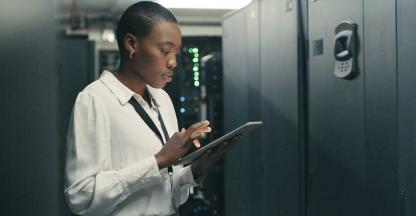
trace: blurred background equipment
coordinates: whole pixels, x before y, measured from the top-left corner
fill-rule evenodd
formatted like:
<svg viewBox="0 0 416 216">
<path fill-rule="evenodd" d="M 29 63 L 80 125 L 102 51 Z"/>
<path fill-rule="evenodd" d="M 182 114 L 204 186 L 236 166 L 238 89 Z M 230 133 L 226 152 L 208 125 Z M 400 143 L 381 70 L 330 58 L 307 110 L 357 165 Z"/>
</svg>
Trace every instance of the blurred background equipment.
<svg viewBox="0 0 416 216">
<path fill-rule="evenodd" d="M 210 170 L 204 186 L 195 189 L 187 203 L 180 208 L 183 215 L 224 215 L 228 216 L 277 215 L 300 216 L 366 216 L 370 215 L 391 216 L 416 216 L 416 128 L 414 87 L 416 82 L 415 59 L 416 41 L 415 20 L 416 0 L 257 0 L 238 10 L 217 6 L 231 2 L 233 6 L 242 7 L 233 0 L 204 1 L 200 4 L 195 0 L 187 4 L 192 7 L 204 5 L 209 8 L 179 8 L 172 6 L 173 13 L 177 16 L 183 35 L 184 47 L 178 60 L 181 64 L 176 72 L 175 82 L 166 88 L 176 106 L 180 126 L 186 127 L 192 122 L 208 118 L 216 130 L 203 140 L 203 144 L 242 123 L 251 120 L 262 120 L 265 125 L 251 136 L 243 137 L 227 156 Z M 0 162 L 4 179 L 0 185 L 2 194 L 2 215 L 70 215 L 63 196 L 63 179 L 67 122 L 77 93 L 89 83 L 97 79 L 103 69 L 115 70 L 119 63 L 114 34 L 115 24 L 120 14 L 134 0 L 39 0 L 2 2 L 0 9 L 0 59 L 2 67 L 1 92 L 1 140 Z M 356 43 L 351 43 L 337 26 L 346 21 L 356 24 Z M 350 65 L 354 73 L 349 76 L 341 76 Z"/>
</svg>

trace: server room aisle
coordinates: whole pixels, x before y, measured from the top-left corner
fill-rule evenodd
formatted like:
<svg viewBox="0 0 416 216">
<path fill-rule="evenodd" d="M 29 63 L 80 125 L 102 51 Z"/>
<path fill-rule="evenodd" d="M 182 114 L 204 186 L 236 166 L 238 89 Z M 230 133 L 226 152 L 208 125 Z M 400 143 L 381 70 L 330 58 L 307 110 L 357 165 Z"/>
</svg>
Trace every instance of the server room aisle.
<svg viewBox="0 0 416 216">
<path fill-rule="evenodd" d="M 271 216 L 416 216 L 416 99 L 414 95 L 416 59 L 416 14 L 416 0 L 261 0 L 193 1 L 194 8 L 183 8 L 190 5 L 172 6 L 177 0 L 159 1 L 168 5 L 177 18 L 182 32 L 182 46 L 177 58 L 178 65 L 173 82 L 164 89 L 172 99 L 180 127 L 186 127 L 199 120 L 208 119 L 214 130 L 200 141 L 204 145 L 247 121 L 264 121 L 261 129 L 242 137 L 224 158 L 210 169 L 203 184 L 193 189 L 187 202 L 180 209 L 181 216 Z M 0 120 L 2 124 L 0 132 L 1 202 L 1 215 L 71 216 L 63 193 L 66 139 L 69 118 L 76 96 L 84 87 L 98 78 L 103 70 L 117 70 L 120 62 L 114 31 L 119 14 L 134 1 L 107 1 L 39 0 L 35 2 L 0 1 L 0 63 L 1 67 L 0 92 Z M 223 8 L 195 8 L 217 2 L 230 5 Z"/>
</svg>

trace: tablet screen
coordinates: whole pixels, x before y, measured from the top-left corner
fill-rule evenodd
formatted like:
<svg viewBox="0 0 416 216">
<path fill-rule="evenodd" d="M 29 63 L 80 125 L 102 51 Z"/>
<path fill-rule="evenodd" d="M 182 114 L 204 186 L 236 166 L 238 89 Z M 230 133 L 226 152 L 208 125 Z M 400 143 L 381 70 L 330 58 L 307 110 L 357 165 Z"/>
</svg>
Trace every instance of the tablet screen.
<svg viewBox="0 0 416 216">
<path fill-rule="evenodd" d="M 191 163 L 205 152 L 208 150 L 213 148 L 227 140 L 231 139 L 236 136 L 239 135 L 243 135 L 261 126 L 263 122 L 259 121 L 255 121 L 257 122 L 248 122 L 231 131 L 230 132 L 215 140 L 195 151 L 183 157 L 178 159 L 173 165 L 187 164 Z"/>
</svg>

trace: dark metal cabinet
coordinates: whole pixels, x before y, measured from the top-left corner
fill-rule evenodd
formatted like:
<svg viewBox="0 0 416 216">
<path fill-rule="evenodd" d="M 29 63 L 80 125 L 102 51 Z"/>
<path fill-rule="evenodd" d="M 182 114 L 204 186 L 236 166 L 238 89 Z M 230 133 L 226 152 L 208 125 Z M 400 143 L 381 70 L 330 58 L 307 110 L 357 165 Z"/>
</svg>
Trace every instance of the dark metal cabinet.
<svg viewBox="0 0 416 216">
<path fill-rule="evenodd" d="M 261 99 L 259 90 L 260 84 L 259 57 L 259 23 L 258 4 L 256 2 L 243 9 L 227 15 L 223 21 L 223 32 L 224 98 L 224 127 L 226 132 L 248 121 L 256 121 L 260 120 L 260 103 Z M 233 148 L 227 155 L 225 163 L 225 195 L 226 215 L 253 215 L 258 213 L 261 203 L 261 160 L 260 150 L 262 145 L 260 141 L 260 132 L 259 130 L 247 136 L 243 137 Z"/>
<path fill-rule="evenodd" d="M 398 105 L 397 100 L 398 90 L 396 40 L 396 2 L 387 0 L 379 1 L 355 0 L 353 1 L 317 1 L 309 3 L 309 36 L 310 40 L 309 83 L 309 104 L 308 147 L 309 151 L 308 170 L 309 177 L 308 194 L 308 211 L 310 215 L 398 215 L 400 210 L 398 183 L 399 178 L 398 163 Z M 334 55 L 335 27 L 343 21 L 351 21 L 357 24 L 358 48 L 356 75 L 350 79 L 339 79 L 333 75 L 335 60 Z M 323 53 L 318 55 L 315 51 L 319 40 L 323 41 Z"/>
<path fill-rule="evenodd" d="M 366 207 L 365 162 L 365 137 L 364 74 L 363 49 L 361 43 L 359 48 L 360 52 L 357 58 L 359 73 L 351 80 L 340 79 L 334 76 L 335 61 L 333 52 L 335 31 L 335 27 L 343 21 L 347 20 L 357 23 L 359 36 L 363 35 L 363 0 L 338 1 L 318 1 L 309 4 L 309 36 L 311 43 L 308 77 L 309 82 L 308 97 L 309 104 L 308 111 L 309 119 L 308 132 L 308 172 L 309 176 L 308 195 L 308 211 L 311 216 L 331 215 L 344 216 L 354 215 L 359 216 L 367 215 L 365 211 Z M 323 41 L 323 52 L 318 54 L 313 52 L 319 40 Z"/>
<path fill-rule="evenodd" d="M 413 93 L 416 80 L 415 69 L 416 31 L 411 27 L 416 25 L 415 15 L 416 3 L 410 0 L 352 0 L 348 1 L 308 0 L 294 1 L 265 0 L 257 1 L 259 14 L 259 40 L 252 40 L 254 22 L 250 24 L 243 16 L 249 16 L 248 7 L 224 19 L 224 26 L 240 33 L 236 40 L 224 39 L 224 47 L 234 48 L 238 45 L 241 52 L 236 60 L 232 60 L 225 51 L 224 56 L 232 64 L 240 63 L 244 69 L 231 69 L 226 67 L 224 72 L 241 70 L 238 93 L 229 91 L 229 98 L 242 97 L 237 101 L 226 102 L 226 107 L 248 106 L 240 109 L 238 120 L 251 119 L 254 115 L 264 121 L 258 146 L 252 147 L 256 139 L 244 140 L 246 147 L 241 146 L 226 161 L 240 160 L 240 164 L 251 172 L 253 180 L 243 180 L 225 191 L 229 197 L 237 197 L 242 201 L 226 206 L 229 215 L 256 215 L 361 216 L 375 215 L 386 216 L 407 216 L 416 214 L 416 181 L 415 114 L 416 100 Z M 356 59 L 355 75 L 346 79 L 335 77 L 335 28 L 344 21 L 354 22 L 357 26 L 357 41 L 355 45 Z M 248 175 L 240 171 L 233 170 L 229 174 L 236 178 Z M 250 189 L 239 191 L 244 186 L 250 187 L 257 186 L 257 193 Z M 248 158 L 257 165 L 244 163 L 240 158 Z M 253 77 L 252 68 L 258 68 L 260 72 Z M 235 118 L 236 113 L 231 111 L 226 118 Z M 308 53 L 305 60 L 301 57 L 306 49 Z M 252 206 L 256 206 L 258 212 L 250 211 Z M 249 48 L 259 44 L 259 49 Z M 306 31 L 308 35 L 302 35 L 302 30 Z M 227 167 L 234 170 L 236 165 Z M 305 42 L 307 49 L 303 48 Z M 249 200 L 254 200 L 250 205 Z"/>
<path fill-rule="evenodd" d="M 395 1 L 389 0 L 364 0 L 364 29 L 363 42 L 364 48 L 363 52 L 365 61 L 364 68 L 365 102 L 365 137 L 366 197 L 367 215 L 371 215 L 390 216 L 399 214 L 398 169 L 398 154 L 397 125 L 398 121 L 397 114 L 398 109 L 397 98 L 397 65 L 395 17 Z"/>
<path fill-rule="evenodd" d="M 302 143 L 300 143 L 299 94 L 298 86 L 300 69 L 299 64 L 298 41 L 298 13 L 296 1 L 291 1 L 291 5 L 287 5 L 287 1 L 270 1 L 256 1 L 245 8 L 225 17 L 223 23 L 224 82 L 225 126 L 228 130 L 247 120 L 262 120 L 264 124 L 260 130 L 243 139 L 227 156 L 225 173 L 226 179 L 226 215 L 299 215 L 304 208 L 302 186 L 304 179 L 300 168 L 303 161 Z"/>
<path fill-rule="evenodd" d="M 299 215 L 303 208 L 301 186 L 303 182 L 301 166 L 303 159 L 300 140 L 299 115 L 299 86 L 298 35 L 298 9 L 297 1 L 275 0 L 265 0 L 260 2 L 260 36 L 261 100 L 261 114 L 264 125 L 262 129 L 262 148 L 263 178 L 262 215 Z"/>
<path fill-rule="evenodd" d="M 56 70 L 55 59 L 55 17 L 56 3 L 52 0 L 18 2 L 20 1 L 2 2 L 0 12 L 0 63 L 1 67 L 0 92 L 1 103 L 0 110 L 0 142 L 1 146 L 0 159 L 2 178 L 0 187 L 1 195 L 1 214 L 18 216 L 29 215 L 62 215 L 65 204 L 63 200 L 63 175 L 61 155 L 62 147 L 60 137 L 59 101 L 59 75 Z"/>
<path fill-rule="evenodd" d="M 409 216 L 416 215 L 416 139 L 416 101 L 415 90 L 416 76 L 415 72 L 416 64 L 416 31 L 414 27 L 416 24 L 416 16 L 414 12 L 416 9 L 416 2 L 413 0 L 397 0 L 397 28 L 398 80 L 398 99 L 399 107 L 398 114 L 399 122 L 398 126 L 399 128 L 398 138 L 400 145 L 399 155 L 400 173 L 400 203 L 401 209 L 400 216 Z"/>
<path fill-rule="evenodd" d="M 245 9 L 234 13 L 223 21 L 223 62 L 224 68 L 223 79 L 224 101 L 224 130 L 229 131 L 248 120 L 247 71 L 247 43 L 246 28 Z M 249 167 L 249 152 L 247 139 L 243 139 L 228 153 L 225 162 L 225 209 L 226 215 L 247 215 L 250 210 L 249 179 L 250 172 Z"/>
<path fill-rule="evenodd" d="M 248 52 L 247 78 L 248 80 L 247 84 L 248 108 L 248 120 L 253 121 L 258 121 L 263 119 L 260 111 L 262 98 L 261 95 L 260 81 L 261 77 L 260 64 L 260 17 L 259 3 L 253 3 L 246 8 L 246 30 L 247 38 L 249 42 L 247 46 Z M 262 196 L 263 192 L 260 187 L 263 185 L 263 178 L 262 155 L 261 151 L 263 144 L 261 135 L 262 129 L 254 131 L 248 138 L 247 136 L 248 147 L 250 154 L 248 159 L 249 163 L 248 169 L 253 177 L 249 179 L 250 189 L 249 187 L 250 205 L 250 210 L 248 215 L 252 215 L 261 214 L 263 201 Z"/>
</svg>

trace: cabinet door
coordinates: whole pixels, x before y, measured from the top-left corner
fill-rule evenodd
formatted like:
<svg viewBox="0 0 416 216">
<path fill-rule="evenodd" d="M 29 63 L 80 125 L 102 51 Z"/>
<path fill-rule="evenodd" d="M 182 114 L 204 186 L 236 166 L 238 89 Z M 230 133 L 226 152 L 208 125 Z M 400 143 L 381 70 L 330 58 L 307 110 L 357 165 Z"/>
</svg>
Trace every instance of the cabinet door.
<svg viewBox="0 0 416 216">
<path fill-rule="evenodd" d="M 310 0 L 309 7 L 309 34 L 310 44 L 308 80 L 309 80 L 308 111 L 309 116 L 308 135 L 308 216 L 328 216 L 332 215 L 341 216 L 366 216 L 366 203 L 365 154 L 364 76 L 363 57 L 362 52 L 358 52 L 357 61 L 358 73 L 350 80 L 337 78 L 334 74 L 335 63 L 334 50 L 335 27 L 343 21 L 352 21 L 358 25 L 357 32 L 359 40 L 363 34 L 363 0 L 351 0 L 347 1 L 339 0 L 328 1 L 324 0 Z M 357 50 L 362 51 L 362 41 Z"/>
<path fill-rule="evenodd" d="M 415 72 L 416 64 L 416 57 L 415 53 L 416 47 L 416 31 L 414 27 L 416 24 L 416 17 L 414 12 L 416 9 L 416 1 L 412 0 L 397 0 L 397 15 L 398 59 L 398 80 L 399 86 L 398 90 L 399 100 L 399 136 L 400 150 L 399 154 L 400 168 L 400 190 L 402 191 L 401 200 L 401 216 L 407 216 L 416 215 L 416 140 L 416 119 L 415 115 L 416 107 L 415 85 L 416 81 L 416 76 Z"/>
<path fill-rule="evenodd" d="M 260 38 L 261 96 L 261 114 L 263 122 L 262 133 L 262 145 L 263 175 L 262 215 L 300 215 L 302 208 L 302 194 L 301 187 L 303 179 L 301 173 L 302 158 L 299 128 L 299 97 L 298 25 L 298 17 L 297 1 L 283 0 L 262 0 L 260 4 Z"/>
<path fill-rule="evenodd" d="M 227 132 L 242 124 L 248 120 L 247 69 L 248 69 L 246 27 L 246 13 L 244 9 L 230 15 L 223 20 L 223 59 L 224 71 L 223 75 L 224 91 L 224 131 Z M 250 211 L 250 207 L 249 180 L 251 176 L 249 168 L 250 163 L 249 158 L 250 153 L 248 147 L 246 136 L 235 145 L 231 151 L 227 153 L 225 163 L 225 208 L 226 214 L 231 216 L 235 215 L 248 216 Z"/>
<path fill-rule="evenodd" d="M 366 182 L 367 186 L 366 191 L 367 195 L 366 197 L 367 215 L 375 215 L 382 216 L 399 215 L 398 169 L 397 114 L 397 70 L 395 0 L 364 0 L 364 19 L 365 33 L 363 37 L 365 66 L 365 108 L 366 164 Z"/>
<path fill-rule="evenodd" d="M 261 120 L 261 103 L 262 99 L 260 91 L 260 79 L 261 75 L 260 66 L 260 25 L 259 2 L 254 2 L 246 7 L 246 20 L 247 48 L 248 63 L 247 68 L 247 85 L 248 107 L 248 119 L 251 121 L 257 121 Z M 250 210 L 245 215 L 257 215 L 261 214 L 262 202 L 262 198 L 263 191 L 259 188 L 263 185 L 262 160 L 261 148 L 262 149 L 261 129 L 259 129 L 250 134 L 247 141 L 248 143 L 248 149 L 250 153 L 247 159 L 249 162 L 248 168 L 251 176 L 248 180 L 249 188 L 248 187 L 250 200 L 249 199 Z"/>
</svg>

